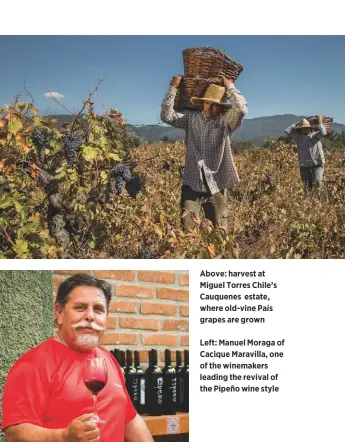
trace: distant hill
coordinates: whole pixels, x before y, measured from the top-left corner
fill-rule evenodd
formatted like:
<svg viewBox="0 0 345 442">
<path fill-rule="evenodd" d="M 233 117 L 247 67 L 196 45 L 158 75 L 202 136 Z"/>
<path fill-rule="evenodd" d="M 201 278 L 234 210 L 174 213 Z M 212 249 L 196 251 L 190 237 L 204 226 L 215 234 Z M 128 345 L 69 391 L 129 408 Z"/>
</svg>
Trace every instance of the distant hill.
<svg viewBox="0 0 345 442">
<path fill-rule="evenodd" d="M 264 141 L 265 138 L 270 137 L 277 137 L 284 136 L 284 130 L 290 125 L 305 117 L 306 116 L 298 116 L 291 114 L 286 114 L 282 115 L 277 115 L 265 117 L 261 117 L 250 119 L 244 119 L 242 125 L 236 132 L 233 139 L 244 141 Z M 332 128 L 334 131 L 339 133 L 345 130 L 345 125 L 333 122 Z"/>
<path fill-rule="evenodd" d="M 242 125 L 236 132 L 234 136 L 234 140 L 245 141 L 251 141 L 262 142 L 268 137 L 276 137 L 283 136 L 286 128 L 293 123 L 305 117 L 306 116 L 298 116 L 291 114 L 286 114 L 282 115 L 278 115 L 248 119 L 244 119 Z M 183 140 L 185 135 L 184 130 L 174 128 L 170 126 L 160 125 L 151 125 L 137 126 L 129 125 L 129 128 L 133 130 L 138 136 L 150 142 L 165 139 L 169 141 Z M 64 122 L 70 122 L 72 118 L 70 115 L 52 115 L 48 117 L 58 120 L 59 127 Z M 334 122 L 332 127 L 334 131 L 339 133 L 345 130 L 345 125 Z"/>
</svg>

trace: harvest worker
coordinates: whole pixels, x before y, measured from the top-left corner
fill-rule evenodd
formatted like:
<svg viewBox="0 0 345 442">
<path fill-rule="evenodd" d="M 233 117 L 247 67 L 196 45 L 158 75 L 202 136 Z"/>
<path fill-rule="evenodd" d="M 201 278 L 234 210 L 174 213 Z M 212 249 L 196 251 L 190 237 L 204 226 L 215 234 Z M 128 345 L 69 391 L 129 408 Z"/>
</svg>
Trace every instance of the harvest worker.
<svg viewBox="0 0 345 442">
<path fill-rule="evenodd" d="M 231 149 L 231 136 L 240 126 L 243 118 L 247 111 L 247 102 L 241 94 L 235 87 L 233 81 L 221 76 L 223 86 L 211 84 L 208 88 L 203 98 L 192 97 L 192 104 L 202 104 L 204 110 L 187 110 L 180 112 L 174 111 L 174 100 L 181 81 L 182 76 L 174 76 L 170 83 L 170 87 L 162 103 L 161 120 L 175 127 L 185 129 L 186 133 L 185 141 L 186 151 L 186 156 L 181 199 L 181 214 L 182 224 L 187 230 L 196 227 L 191 214 L 198 214 L 201 209 L 201 202 L 205 201 L 203 205 L 205 215 L 214 225 L 222 228 L 226 232 L 228 228 L 227 221 L 228 214 L 227 203 L 227 189 L 233 187 L 240 180 L 233 159 Z M 227 102 L 226 98 L 231 99 L 231 104 Z"/>
<path fill-rule="evenodd" d="M 136 413 L 125 388 L 124 379 L 118 364 L 109 352 L 98 345 L 105 329 L 111 293 L 110 285 L 106 282 L 88 275 L 74 275 L 60 284 L 55 303 L 55 312 L 58 329 L 56 338 L 50 338 L 21 356 L 9 371 L 4 390 L 2 425 L 7 442 L 17 441 L 24 442 L 84 442 L 88 441 L 121 442 L 125 440 L 131 442 L 154 442 L 144 420 Z M 104 422 L 97 425 L 93 421 L 93 396 L 84 383 L 83 372 L 87 358 L 103 357 L 108 373 L 108 380 L 105 386 L 97 396 L 97 413 Z"/>
<path fill-rule="evenodd" d="M 325 159 L 321 141 L 321 137 L 326 135 L 327 132 L 323 123 L 323 116 L 317 115 L 319 125 L 317 128 L 313 127 L 307 119 L 303 119 L 299 122 L 288 127 L 285 132 L 289 137 L 297 143 L 297 147 L 301 178 L 306 188 L 311 189 L 316 186 L 322 188 Z"/>
</svg>

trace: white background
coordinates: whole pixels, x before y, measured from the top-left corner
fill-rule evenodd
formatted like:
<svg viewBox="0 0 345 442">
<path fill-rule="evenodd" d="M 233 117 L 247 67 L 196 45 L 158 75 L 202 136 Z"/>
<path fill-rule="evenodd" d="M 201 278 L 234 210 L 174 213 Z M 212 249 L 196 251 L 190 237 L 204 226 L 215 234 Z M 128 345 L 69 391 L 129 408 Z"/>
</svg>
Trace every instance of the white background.
<svg viewBox="0 0 345 442">
<path fill-rule="evenodd" d="M 343 284 L 344 261 L 316 261 L 312 260 L 278 261 L 259 260 L 225 261 L 200 263 L 200 268 L 218 271 L 266 270 L 266 280 L 278 282 L 278 290 L 255 290 L 256 293 L 272 293 L 271 302 L 275 311 L 257 315 L 266 317 L 266 324 L 250 324 L 200 325 L 199 316 L 215 316 L 200 311 L 199 305 L 204 304 L 199 295 L 207 290 L 199 288 L 199 270 L 194 269 L 191 275 L 190 297 L 191 327 L 190 337 L 191 353 L 191 407 L 191 441 L 205 440 L 246 442 L 257 441 L 263 442 L 308 441 L 344 441 L 344 427 L 343 423 L 345 390 L 344 371 L 344 310 L 345 306 Z M 238 340 L 246 337 L 258 340 L 286 340 L 284 347 L 272 347 L 272 350 L 283 350 L 285 355 L 283 359 L 271 360 L 256 359 L 257 363 L 269 361 L 269 369 L 261 372 L 279 373 L 278 382 L 262 382 L 267 385 L 276 384 L 281 390 L 277 393 L 200 393 L 199 373 L 207 373 L 199 369 L 200 362 L 204 362 L 199 353 L 207 347 L 200 347 L 200 339 L 220 338 Z M 207 293 L 239 293 L 238 290 L 214 290 Z M 231 351 L 232 347 L 208 347 L 208 350 Z M 235 350 L 250 351 L 261 348 L 236 347 Z M 238 313 L 223 313 L 223 317 L 234 316 L 244 316 Z M 237 359 L 234 363 L 251 362 Z M 248 293 L 254 290 L 243 290 Z M 228 385 L 235 383 L 229 380 Z M 214 301 L 212 305 L 220 305 Z M 217 278 L 211 280 L 216 283 Z"/>
<path fill-rule="evenodd" d="M 48 2 L 44 0 L 18 0 L 14 1 L 2 1 L 0 9 L 1 18 L 0 27 L 0 34 L 21 34 L 42 35 L 47 34 L 76 35 L 80 34 L 95 35 L 158 35 L 162 34 L 167 35 L 256 35 L 293 34 L 297 35 L 344 34 L 343 2 L 335 0 L 321 1 L 316 0 L 310 1 L 291 0 L 287 2 L 279 2 L 274 0 L 248 1 L 236 1 L 222 0 L 204 3 L 199 0 L 177 1 L 148 0 L 142 1 L 127 1 L 103 0 L 99 2 L 88 0 L 60 0 L 56 2 Z M 2 54 L 2 64 L 6 67 L 6 54 Z"/>
</svg>

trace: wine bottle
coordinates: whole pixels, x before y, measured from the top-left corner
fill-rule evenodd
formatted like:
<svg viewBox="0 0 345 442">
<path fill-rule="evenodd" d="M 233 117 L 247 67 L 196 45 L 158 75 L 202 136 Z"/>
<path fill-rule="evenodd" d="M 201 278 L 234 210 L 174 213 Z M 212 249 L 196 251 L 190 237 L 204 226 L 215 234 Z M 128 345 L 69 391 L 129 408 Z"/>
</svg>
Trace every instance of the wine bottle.
<svg viewBox="0 0 345 442">
<path fill-rule="evenodd" d="M 148 367 L 145 372 L 145 410 L 148 414 L 147 406 L 148 402 L 148 377 L 149 375 L 152 371 L 152 350 L 148 351 L 149 361 Z"/>
<path fill-rule="evenodd" d="M 141 367 L 140 364 L 140 355 L 139 351 L 134 351 L 134 366 L 136 371 L 136 375 L 138 383 L 139 391 L 139 399 L 135 405 L 134 403 L 134 405 L 136 409 L 139 414 L 143 414 L 145 411 L 145 377 L 144 372 Z"/>
<path fill-rule="evenodd" d="M 130 397 L 135 408 L 137 408 L 136 405 L 138 403 L 139 399 L 139 390 L 138 379 L 136 373 L 136 371 L 133 365 L 132 352 L 131 350 L 127 350 L 126 353 L 126 359 L 125 378 L 125 382 L 128 393 Z"/>
<path fill-rule="evenodd" d="M 181 394 L 182 394 L 181 401 L 181 411 L 186 412 L 190 411 L 189 410 L 189 350 L 185 350 L 184 353 L 184 364 L 183 368 L 181 372 L 181 379 L 182 383 Z"/>
<path fill-rule="evenodd" d="M 145 381 L 146 403 L 146 408 L 149 415 L 154 416 L 159 416 L 163 414 L 163 380 L 162 371 L 157 365 L 157 350 L 150 350 L 150 364 L 148 368 L 145 373 Z"/>
<path fill-rule="evenodd" d="M 182 376 L 181 376 L 183 368 L 182 365 L 182 358 L 181 351 L 177 350 L 176 353 L 176 365 L 175 369 L 176 373 L 176 393 L 177 391 L 176 398 L 176 410 L 178 411 L 182 411 L 182 400 L 183 394 L 182 390 L 183 384 L 183 380 L 181 380 Z"/>
<path fill-rule="evenodd" d="M 119 354 L 119 364 L 122 371 L 125 376 L 126 361 L 125 360 L 125 351 L 121 350 Z"/>
<path fill-rule="evenodd" d="M 115 358 L 118 363 L 119 365 L 120 363 L 120 351 L 119 349 L 115 349 L 113 353 Z"/>
<path fill-rule="evenodd" d="M 165 366 L 162 371 L 163 377 L 163 413 L 167 415 L 176 415 L 176 373 L 175 369 L 171 365 L 171 352 L 168 348 L 165 351 Z"/>
</svg>

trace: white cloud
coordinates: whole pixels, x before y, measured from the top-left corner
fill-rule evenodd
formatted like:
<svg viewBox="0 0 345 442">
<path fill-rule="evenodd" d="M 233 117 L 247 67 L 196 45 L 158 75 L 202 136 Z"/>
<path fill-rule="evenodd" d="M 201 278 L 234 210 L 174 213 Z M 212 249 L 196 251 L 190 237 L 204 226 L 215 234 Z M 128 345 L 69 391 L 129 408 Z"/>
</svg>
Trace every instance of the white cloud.
<svg viewBox="0 0 345 442">
<path fill-rule="evenodd" d="M 64 98 L 64 95 L 61 94 L 57 92 L 48 92 L 44 94 L 45 97 L 50 98 L 60 99 Z"/>
</svg>

